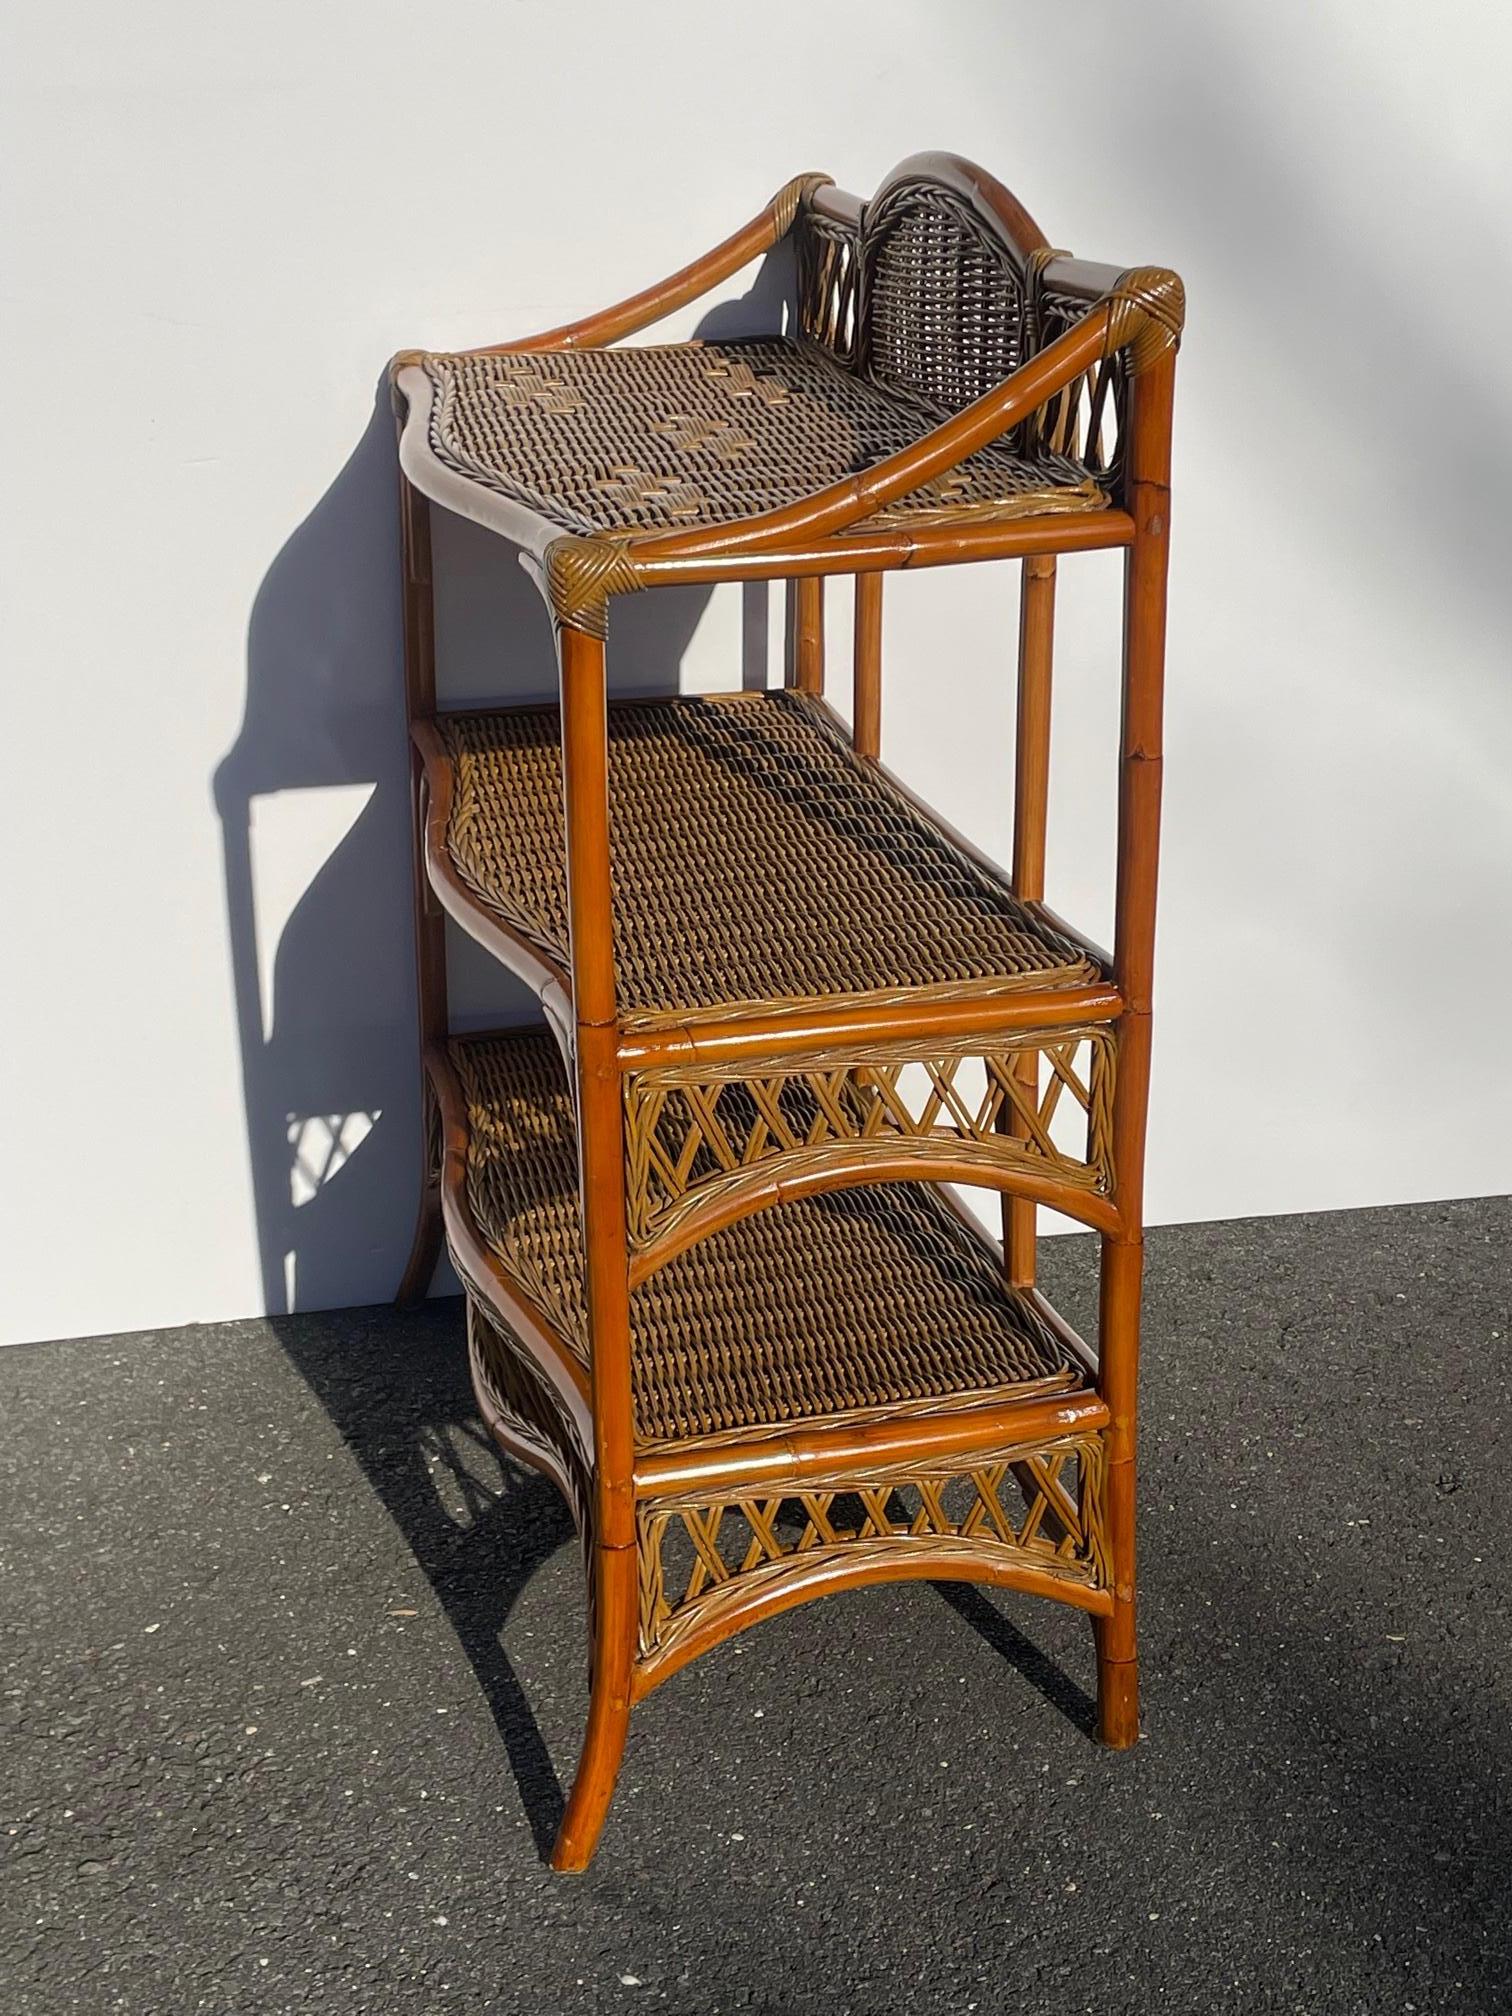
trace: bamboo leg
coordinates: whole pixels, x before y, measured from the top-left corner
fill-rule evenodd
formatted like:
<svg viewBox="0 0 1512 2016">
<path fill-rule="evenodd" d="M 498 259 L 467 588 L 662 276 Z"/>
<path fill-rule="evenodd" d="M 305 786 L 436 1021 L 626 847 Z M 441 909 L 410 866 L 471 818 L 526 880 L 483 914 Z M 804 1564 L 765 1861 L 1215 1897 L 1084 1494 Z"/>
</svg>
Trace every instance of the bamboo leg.
<svg viewBox="0 0 1512 2016">
<path fill-rule="evenodd" d="M 433 718 L 435 710 L 434 613 L 429 501 L 400 475 L 400 502 L 405 684 L 408 721 Z M 422 770 L 417 751 L 410 750 L 415 939 L 419 1033 L 422 1058 L 427 1044 L 445 1039 L 448 1027 L 444 916 L 425 871 Z M 440 1168 L 431 1148 L 431 1095 L 422 1067 L 425 1132 L 420 1199 L 412 1248 L 395 1300 L 400 1307 L 409 1309 L 424 1298 L 435 1270 L 442 1242 Z"/>
<path fill-rule="evenodd" d="M 1151 1008 L 1162 767 L 1162 726 L 1169 497 L 1169 454 L 1174 352 L 1131 379 L 1129 410 L 1129 507 L 1137 528 L 1126 558 L 1118 858 L 1114 965 L 1125 1006 L 1118 1025 L 1118 1059 L 1113 1115 L 1114 1188 L 1122 1229 L 1103 1243 L 1101 1276 L 1099 1385 L 1111 1415 L 1107 1436 L 1107 1523 L 1116 1607 L 1097 1632 L 1099 1721 L 1103 1741 L 1124 1748 L 1139 1736 L 1135 1620 L 1135 1460 L 1143 1222 L 1143 1175 L 1151 1047 Z"/>
<path fill-rule="evenodd" d="M 587 1729 L 576 1775 L 553 1848 L 552 1865 L 558 1872 L 575 1873 L 587 1868 L 600 1838 L 615 1788 L 628 1730 L 631 1673 L 634 1649 L 638 1582 L 634 1547 L 594 1547 L 593 1556 L 594 1589 L 590 1703 Z"/>
<path fill-rule="evenodd" d="M 1053 556 L 1029 556 L 1022 566 L 1015 766 L 1013 881 L 1016 893 L 1027 901 L 1044 897 L 1051 714 L 1051 696 L 1056 562 Z M 1026 1199 L 1006 1195 L 1003 1202 L 1004 1243 L 1010 1284 L 1023 1287 L 1033 1286 L 1036 1270 L 1036 1207 Z M 1032 1102 L 1038 1104 L 1040 1061 L 1037 1049 L 1024 1049 L 1013 1062 L 1014 1074 Z M 1021 1139 L 1028 1138 L 1028 1126 L 1016 1112 L 1008 1114 L 1009 1132 Z"/>
<path fill-rule="evenodd" d="M 1139 1734 L 1135 1583 L 1135 1399 L 1139 1338 L 1142 1243 L 1104 1240 L 1102 1251 L 1099 1322 L 1103 1394 L 1115 1416 L 1108 1433 L 1105 1516 L 1114 1586 L 1114 1611 L 1109 1617 L 1094 1620 L 1099 1737 L 1108 1747 L 1123 1749 L 1135 1744 Z"/>
<path fill-rule="evenodd" d="M 622 1095 L 618 1061 L 609 841 L 605 652 L 602 640 L 565 628 L 559 634 L 569 913 L 575 1020 L 580 1171 L 590 1333 L 594 1429 L 592 1693 L 585 1749 L 552 1859 L 558 1869 L 582 1869 L 590 1858 L 608 1810 L 625 1738 L 637 1617 L 627 1229 Z"/>
<path fill-rule="evenodd" d="M 858 754 L 876 760 L 880 754 L 881 728 L 881 637 L 883 576 L 879 573 L 859 573 L 855 579 L 853 745 Z"/>
<path fill-rule="evenodd" d="M 819 695 L 824 688 L 823 579 L 820 575 L 797 578 L 791 585 L 793 600 L 793 652 L 794 684 L 799 691 Z"/>
</svg>

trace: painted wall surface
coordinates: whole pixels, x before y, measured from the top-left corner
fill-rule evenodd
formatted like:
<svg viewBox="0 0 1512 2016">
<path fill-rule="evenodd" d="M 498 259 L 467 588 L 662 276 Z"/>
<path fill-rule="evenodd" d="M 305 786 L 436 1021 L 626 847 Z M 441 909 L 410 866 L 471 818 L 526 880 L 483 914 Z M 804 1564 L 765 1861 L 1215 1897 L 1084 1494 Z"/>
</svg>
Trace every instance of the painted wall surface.
<svg viewBox="0 0 1512 2016">
<path fill-rule="evenodd" d="M 978 159 L 1018 191 L 1058 246 L 1184 272 L 1191 308 L 1178 397 L 1164 891 L 1149 1199 L 1157 1221 L 1359 1205 L 1512 1188 L 1512 780 L 1512 573 L 1506 465 L 1512 393 L 1499 336 L 1512 322 L 1507 22 L 1480 4 L 1119 4 L 873 0 L 748 6 L 559 0 L 93 5 L 10 8 L 1 63 L 6 477 L 3 500 L 4 797 L 1 1336 L 14 1340 L 384 1299 L 404 1261 L 417 1179 L 417 1114 L 391 433 L 380 373 L 396 347 L 494 341 L 618 299 L 713 243 L 793 173 L 817 167 L 863 193 L 903 154 L 944 146 Z M 903 580 L 888 588 L 884 756 L 1000 858 L 1011 829 L 1013 570 Z M 1103 555 L 1062 567 L 1049 896 L 1098 936 L 1109 929 L 1118 561 Z M 465 525 L 438 537 L 445 688 L 502 695 L 550 686 L 549 631 L 508 551 Z M 626 608 L 613 639 L 620 680 L 717 688 L 776 654 L 781 607 L 730 589 Z M 456 994 L 470 1016 L 509 1005 L 510 986 L 459 946 Z M 723 326 L 754 326 L 781 297 L 779 271 L 731 287 Z"/>
</svg>

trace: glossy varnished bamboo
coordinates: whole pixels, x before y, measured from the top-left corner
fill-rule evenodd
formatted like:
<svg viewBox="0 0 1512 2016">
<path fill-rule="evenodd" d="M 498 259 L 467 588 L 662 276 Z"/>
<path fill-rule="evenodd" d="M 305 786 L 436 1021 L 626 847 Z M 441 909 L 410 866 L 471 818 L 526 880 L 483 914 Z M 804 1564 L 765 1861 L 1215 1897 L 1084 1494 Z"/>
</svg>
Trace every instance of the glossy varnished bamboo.
<svg viewBox="0 0 1512 2016">
<path fill-rule="evenodd" d="M 1100 1391 L 1109 1408 L 1107 1520 L 1115 1599 L 1112 1614 L 1097 1625 L 1099 1733 L 1114 1748 L 1133 1744 L 1139 1733 L 1135 1586 L 1136 1429 L 1143 1235 L 1143 1176 L 1151 1046 L 1151 1007 L 1159 846 L 1171 426 L 1175 356 L 1173 349 L 1130 381 L 1127 426 L 1128 503 L 1137 531 L 1126 558 L 1114 962 L 1125 1009 L 1119 1021 L 1119 1054 L 1113 1116 L 1114 1156 L 1121 1229 L 1103 1238 L 1100 1291 Z"/>
<path fill-rule="evenodd" d="M 592 1580 L 590 1713 L 583 1751 L 552 1859 L 558 1869 L 581 1870 L 591 1856 L 614 1790 L 628 1723 L 637 1588 L 635 1538 L 628 1262 L 622 1099 L 618 1066 L 610 868 L 605 651 L 603 641 L 564 627 L 558 636 L 569 921 L 576 1048 L 578 1136 L 594 1428 L 594 1468 L 589 1556 Z"/>
<path fill-rule="evenodd" d="M 823 694 L 825 675 L 825 653 L 823 579 L 815 574 L 795 579 L 790 586 L 793 599 L 793 684 L 799 691 L 814 695 Z"/>
<path fill-rule="evenodd" d="M 581 1873 L 591 1860 L 609 1810 L 624 1749 L 632 1700 L 638 1602 L 636 1555 L 632 1545 L 613 1548 L 594 1543 L 590 1552 L 592 1630 L 589 1713 L 582 1752 L 551 1855 L 552 1867 L 563 1873 Z"/>
<path fill-rule="evenodd" d="M 736 1189 L 719 1193 L 680 1214 L 671 1233 L 655 1237 L 637 1251 L 630 1268 L 631 1286 L 638 1286 L 674 1258 L 721 1229 L 754 1212 L 869 1183 L 895 1181 L 962 1183 L 1002 1191 L 1005 1205 L 1020 1200 L 1051 1209 L 1095 1231 L 1111 1234 L 1121 1223 L 1118 1204 L 1094 1190 L 1022 1167 L 1007 1169 L 973 1161 L 945 1136 L 938 1145 L 916 1138 L 893 1148 L 873 1140 L 834 1142 L 799 1172 L 784 1170 L 776 1158 L 769 1172 L 756 1172 Z"/>
<path fill-rule="evenodd" d="M 643 330 L 696 299 L 770 249 L 777 242 L 784 228 L 780 194 L 755 217 L 706 253 L 663 280 L 612 307 L 571 323 L 502 345 L 486 346 L 472 354 L 485 355 L 501 350 L 535 350 L 607 346 Z"/>
<path fill-rule="evenodd" d="M 902 571 L 1017 558 L 1039 551 L 1066 554 L 1126 547 L 1134 537 L 1132 519 L 1117 507 L 1081 513 L 1066 513 L 1045 519 L 988 517 L 956 524 L 889 527 L 872 531 L 851 525 L 863 513 L 858 508 L 833 529 L 815 533 L 803 527 L 778 539 L 708 551 L 635 547 L 635 558 L 646 588 L 843 573 Z"/>
<path fill-rule="evenodd" d="M 1022 564 L 1016 722 L 1013 856 L 1012 881 L 1017 896 L 1035 903 L 1044 899 L 1049 783 L 1052 667 L 1056 562 L 1052 555 L 1030 555 Z M 1033 1200 L 1022 1196 L 1006 1200 L 1003 1217 L 1009 1283 L 1023 1288 L 1034 1284 L 1036 1266 L 1036 1209 Z M 1039 1057 L 1031 1050 L 1015 1060 L 1015 1071 L 1026 1092 L 1037 1102 L 1039 1090 Z M 1029 1131 L 1019 1115 L 1009 1113 L 1010 1131 L 1022 1138 Z"/>
<path fill-rule="evenodd" d="M 880 757 L 881 719 L 882 575 L 863 572 L 855 577 L 854 640 L 853 745 L 858 754 L 874 760 Z"/>
</svg>

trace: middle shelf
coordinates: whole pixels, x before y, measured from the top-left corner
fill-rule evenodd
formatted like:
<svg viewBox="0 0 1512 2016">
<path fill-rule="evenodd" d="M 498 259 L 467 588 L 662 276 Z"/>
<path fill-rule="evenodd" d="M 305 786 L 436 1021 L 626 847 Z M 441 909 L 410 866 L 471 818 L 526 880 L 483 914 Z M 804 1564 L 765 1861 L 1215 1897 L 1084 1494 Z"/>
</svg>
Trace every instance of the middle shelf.
<svg viewBox="0 0 1512 2016">
<path fill-rule="evenodd" d="M 627 1030 L 754 1015 L 1080 992 L 1082 1019 L 1108 1019 L 1118 1007 L 1100 958 L 1040 906 L 1020 901 L 999 872 L 850 745 L 843 722 L 817 697 L 786 690 L 705 698 L 673 697 L 611 703 L 608 716 L 610 820 L 619 1019 Z M 417 728 L 431 800 L 427 871 L 449 909 L 518 969 L 570 992 L 559 716 L 554 706 L 442 716 Z"/>
<path fill-rule="evenodd" d="M 843 1417 L 850 1412 L 950 1408 L 1085 1392 L 1089 1378 L 1080 1348 L 1036 1296 L 1005 1286 L 1000 1254 L 948 1191 L 931 1183 L 896 1182 L 797 1198 L 737 1220 L 672 1258 L 631 1292 L 632 1380 L 636 1438 L 644 1446 Z M 582 1365 L 588 1358 L 573 1102 L 562 1059 L 548 1035 L 525 1033 L 450 1040 L 439 1087 L 448 1122 L 448 1199 L 534 1321 L 544 1321 Z"/>
</svg>

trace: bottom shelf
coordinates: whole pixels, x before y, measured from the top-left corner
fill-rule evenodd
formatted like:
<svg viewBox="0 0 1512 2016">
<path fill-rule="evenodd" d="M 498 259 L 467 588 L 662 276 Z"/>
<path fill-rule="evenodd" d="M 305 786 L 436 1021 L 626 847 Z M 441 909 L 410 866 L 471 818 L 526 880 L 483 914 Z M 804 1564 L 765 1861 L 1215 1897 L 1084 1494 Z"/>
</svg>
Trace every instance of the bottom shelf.
<svg viewBox="0 0 1512 2016">
<path fill-rule="evenodd" d="M 931 1184 L 893 1182 L 794 1200 L 737 1222 L 673 1259 L 633 1292 L 631 1306 L 635 1426 L 642 1446 L 840 1417 L 1083 1389 L 1083 1372 L 1029 1299 L 1003 1284 L 1000 1256 L 944 1190 Z M 559 1053 L 547 1034 L 524 1034 L 452 1041 L 447 1052 L 466 1107 L 466 1203 L 475 1227 L 524 1301 L 587 1358 L 573 1101 Z"/>
</svg>

